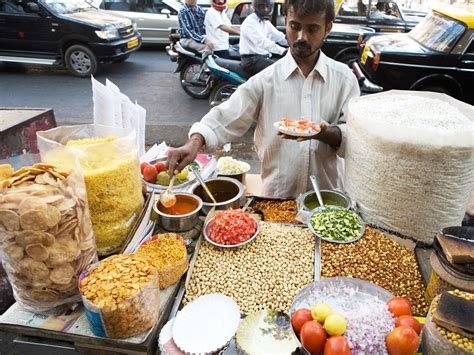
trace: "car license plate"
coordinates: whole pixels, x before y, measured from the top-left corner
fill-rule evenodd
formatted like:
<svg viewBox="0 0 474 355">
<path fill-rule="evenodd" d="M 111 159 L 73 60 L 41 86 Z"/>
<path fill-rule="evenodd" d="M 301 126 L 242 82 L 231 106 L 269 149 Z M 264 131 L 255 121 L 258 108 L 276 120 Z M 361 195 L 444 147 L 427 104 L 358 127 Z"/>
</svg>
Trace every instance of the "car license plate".
<svg viewBox="0 0 474 355">
<path fill-rule="evenodd" d="M 128 49 L 133 48 L 137 46 L 139 42 L 138 39 L 135 39 L 127 43 L 127 47 Z"/>
<path fill-rule="evenodd" d="M 364 49 L 361 56 L 360 60 L 363 65 L 365 65 L 368 57 L 369 48 L 370 47 L 366 45 L 364 48 Z"/>
</svg>

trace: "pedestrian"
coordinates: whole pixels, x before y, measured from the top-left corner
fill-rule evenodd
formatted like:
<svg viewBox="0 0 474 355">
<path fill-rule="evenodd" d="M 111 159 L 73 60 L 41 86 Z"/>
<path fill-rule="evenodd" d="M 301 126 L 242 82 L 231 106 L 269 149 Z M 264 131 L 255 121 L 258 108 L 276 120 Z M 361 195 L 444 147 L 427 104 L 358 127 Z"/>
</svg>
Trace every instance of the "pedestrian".
<svg viewBox="0 0 474 355">
<path fill-rule="evenodd" d="M 214 108 L 198 122 L 193 124 L 189 132 L 189 139 L 184 146 L 170 149 L 168 156 L 168 172 L 179 171 L 194 160 L 199 150 L 204 147 L 209 151 L 216 149 L 218 145 L 239 140 L 255 122 L 254 142 L 257 154 L 261 162 L 262 194 L 268 197 L 291 198 L 311 189 L 309 175 L 315 174 L 321 189 L 342 189 L 343 167 L 343 155 L 345 150 L 347 106 L 350 99 L 359 95 L 359 88 L 356 78 L 348 67 L 327 57 L 320 49 L 332 26 L 335 14 L 333 0 L 285 0 L 286 29 L 290 50 L 283 58 L 251 78 L 239 87 L 229 100 Z M 295 140 L 277 133 L 273 125 L 284 117 L 296 119 L 305 118 L 317 122 L 321 127 L 321 133 L 308 138 Z"/>
<path fill-rule="evenodd" d="M 288 44 L 284 34 L 276 29 L 270 21 L 269 21 L 273 13 L 274 5 L 274 0 L 253 0 L 254 12 L 247 17 L 242 23 L 240 31 L 241 33 L 239 45 L 239 49 L 241 56 L 241 64 L 245 71 L 250 75 L 254 75 L 275 62 L 271 57 L 273 54 L 283 55 Z"/>
<path fill-rule="evenodd" d="M 205 19 L 205 26 L 207 38 L 213 45 L 213 53 L 219 57 L 224 58 L 230 58 L 229 51 L 229 34 L 233 34 L 240 35 L 240 29 L 236 27 L 232 27 L 230 20 L 224 11 L 227 5 L 225 0 L 211 0 L 212 7 L 206 12 Z"/>
<path fill-rule="evenodd" d="M 204 25 L 205 13 L 201 7 L 197 5 L 197 0 L 185 0 L 185 2 L 178 14 L 178 18 L 180 33 L 180 42 L 183 46 L 194 50 L 203 53 L 213 49 L 212 43 L 207 39 Z"/>
</svg>

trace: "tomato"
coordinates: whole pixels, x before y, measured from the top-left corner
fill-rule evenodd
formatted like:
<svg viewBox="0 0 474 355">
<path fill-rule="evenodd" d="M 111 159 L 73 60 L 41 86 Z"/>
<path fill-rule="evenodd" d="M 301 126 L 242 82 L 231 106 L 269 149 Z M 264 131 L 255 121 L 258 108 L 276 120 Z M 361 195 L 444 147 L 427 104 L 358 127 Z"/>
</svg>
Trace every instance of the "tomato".
<svg viewBox="0 0 474 355">
<path fill-rule="evenodd" d="M 154 164 L 155 169 L 156 167 L 157 173 L 163 172 L 161 171 L 166 171 L 167 169 L 166 165 L 164 165 L 166 164 L 162 162 L 158 162 Z"/>
<path fill-rule="evenodd" d="M 419 336 L 420 334 L 423 326 L 422 325 L 418 320 L 413 317 L 409 315 L 402 315 L 395 320 L 395 326 L 397 327 L 402 325 L 407 326 L 408 326 L 414 329 Z"/>
<path fill-rule="evenodd" d="M 301 329 L 300 338 L 301 342 L 305 349 L 309 351 L 312 355 L 315 354 L 319 354 L 323 351 L 327 338 L 327 334 L 321 324 L 314 320 L 312 320 L 305 323 Z"/>
<path fill-rule="evenodd" d="M 209 225 L 208 234 L 209 238 L 220 244 L 229 245 L 233 245 L 244 242 L 254 235 L 257 227 L 256 222 L 249 214 L 239 209 L 235 210 L 219 211 Z"/>
<path fill-rule="evenodd" d="M 309 309 L 303 308 L 299 309 L 292 315 L 291 320 L 291 324 L 295 333 L 299 335 L 303 324 L 311 320 L 312 320 L 311 312 Z"/>
<path fill-rule="evenodd" d="M 351 351 L 347 340 L 344 336 L 333 336 L 328 339 L 325 344 L 324 349 L 324 355 L 351 355 Z"/>
<path fill-rule="evenodd" d="M 150 183 L 155 183 L 157 175 L 157 171 L 155 167 L 151 165 L 147 164 L 149 165 L 145 166 L 142 173 L 144 180 Z"/>
<path fill-rule="evenodd" d="M 394 297 L 387 302 L 388 307 L 393 316 L 398 317 L 402 315 L 412 315 L 412 312 L 411 305 L 408 300 L 402 297 Z"/>
<path fill-rule="evenodd" d="M 143 171 L 145 167 L 145 166 L 149 166 L 151 165 L 147 162 L 142 162 L 140 165 L 140 170 L 142 174 L 143 172 Z"/>
<path fill-rule="evenodd" d="M 386 344 L 389 355 L 412 355 L 416 354 L 419 344 L 419 338 L 416 332 L 410 327 L 404 325 L 397 327 L 389 333 L 386 337 Z"/>
</svg>

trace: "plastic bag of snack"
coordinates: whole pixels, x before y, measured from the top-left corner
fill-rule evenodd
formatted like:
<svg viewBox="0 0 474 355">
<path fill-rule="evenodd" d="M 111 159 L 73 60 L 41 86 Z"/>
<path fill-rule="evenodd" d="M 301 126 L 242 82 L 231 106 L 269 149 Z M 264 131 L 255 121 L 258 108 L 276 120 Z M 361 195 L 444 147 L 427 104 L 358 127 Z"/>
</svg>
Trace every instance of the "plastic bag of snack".
<svg viewBox="0 0 474 355">
<path fill-rule="evenodd" d="M 87 190 L 91 218 L 99 255 L 108 255 L 120 251 L 122 246 L 140 213 L 144 203 L 135 135 L 133 130 L 97 125 L 81 125 L 77 126 L 64 126 L 38 133 L 38 145 L 43 161 L 60 166 L 67 170 L 77 160 L 81 166 Z"/>
<path fill-rule="evenodd" d="M 151 262 L 149 258 L 132 254 L 128 255 L 119 254 L 110 257 L 84 270 L 80 277 L 80 289 L 84 305 L 85 312 L 90 324 L 92 332 L 98 336 L 118 338 L 124 338 L 133 336 L 152 328 L 158 319 L 160 305 L 159 298 L 160 293 L 157 270 Z"/>
<path fill-rule="evenodd" d="M 81 300 L 77 285 L 77 277 L 86 266 L 97 260 L 97 256 L 88 207 L 84 181 L 81 174 L 76 171 L 70 174 L 47 164 L 35 164 L 15 171 L 9 166 L 0 166 L 3 173 L 0 178 L 0 254 L 17 302 L 23 307 L 31 311 L 41 313 L 58 312 L 67 304 Z"/>
</svg>

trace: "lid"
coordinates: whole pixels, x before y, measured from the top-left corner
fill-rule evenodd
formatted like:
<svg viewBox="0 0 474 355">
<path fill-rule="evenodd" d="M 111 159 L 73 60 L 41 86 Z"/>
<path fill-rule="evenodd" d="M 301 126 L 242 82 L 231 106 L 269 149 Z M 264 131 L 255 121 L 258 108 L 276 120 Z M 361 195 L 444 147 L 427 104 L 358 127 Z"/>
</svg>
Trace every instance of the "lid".
<svg viewBox="0 0 474 355">
<path fill-rule="evenodd" d="M 442 262 L 440 257 L 437 251 L 433 251 L 430 257 L 430 263 L 434 272 L 443 280 L 448 283 L 459 289 L 470 292 L 474 292 L 474 277 L 467 274 L 463 274 L 449 266 L 452 264 Z"/>
</svg>

